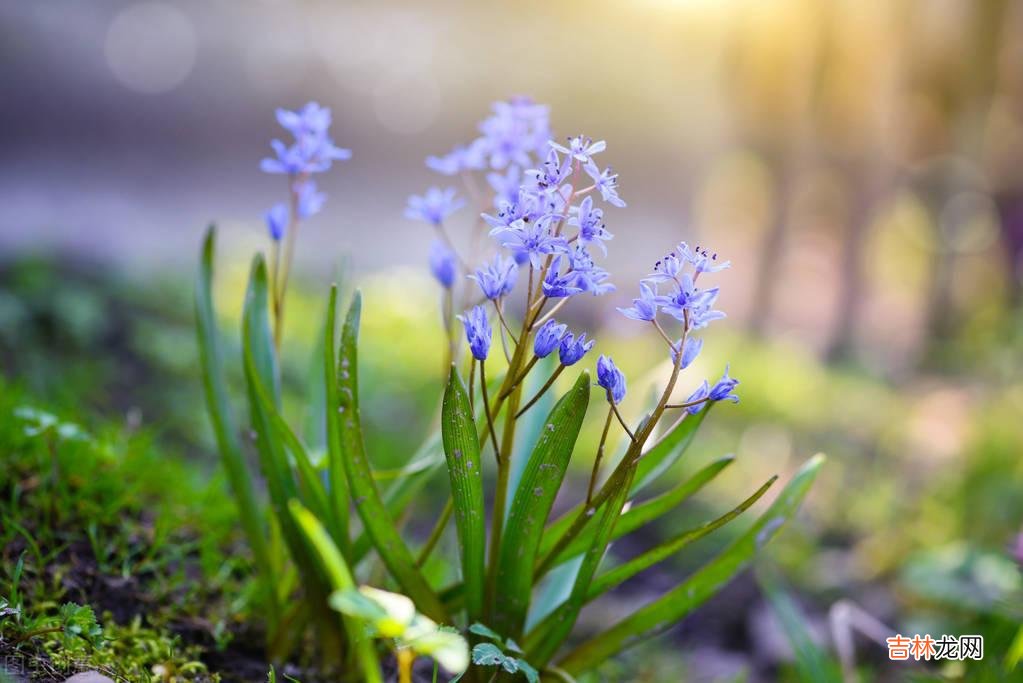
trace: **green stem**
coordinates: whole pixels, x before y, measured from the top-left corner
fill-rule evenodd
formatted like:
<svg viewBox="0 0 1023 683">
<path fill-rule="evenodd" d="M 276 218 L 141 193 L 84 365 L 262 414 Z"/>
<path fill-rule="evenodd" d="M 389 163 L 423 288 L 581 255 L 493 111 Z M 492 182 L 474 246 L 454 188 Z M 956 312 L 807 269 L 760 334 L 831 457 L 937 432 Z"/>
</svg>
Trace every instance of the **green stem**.
<svg viewBox="0 0 1023 683">
<path fill-rule="evenodd" d="M 532 397 L 528 403 L 515 414 L 515 418 L 517 419 L 536 403 L 553 384 L 567 366 L 560 364 L 555 370 L 547 381 L 539 391 Z"/>
<path fill-rule="evenodd" d="M 594 489 L 599 472 L 600 466 L 604 452 L 607 437 L 613 413 L 613 405 L 608 411 L 591 473 L 591 476 L 588 485 L 586 497 L 586 504 L 588 505 L 592 499 Z"/>
<path fill-rule="evenodd" d="M 441 538 L 453 511 L 453 499 L 449 498 L 446 503 L 425 544 L 421 550 L 416 562 L 417 567 L 422 567 L 425 563 Z"/>
</svg>

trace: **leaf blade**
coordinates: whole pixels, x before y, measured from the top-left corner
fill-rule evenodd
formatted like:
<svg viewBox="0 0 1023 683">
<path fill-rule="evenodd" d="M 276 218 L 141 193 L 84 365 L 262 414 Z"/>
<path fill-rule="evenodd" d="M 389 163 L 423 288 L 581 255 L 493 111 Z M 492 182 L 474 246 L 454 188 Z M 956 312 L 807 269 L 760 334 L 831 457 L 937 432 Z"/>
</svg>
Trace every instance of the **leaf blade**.
<svg viewBox="0 0 1023 683">
<path fill-rule="evenodd" d="M 767 542 L 795 512 L 808 491 L 824 460 L 820 454 L 810 459 L 792 479 L 764 515 L 745 533 L 683 583 L 656 600 L 611 627 L 598 636 L 577 647 L 560 660 L 559 667 L 571 674 L 576 674 L 594 667 L 609 657 L 681 619 L 706 600 L 750 562 L 757 549 Z"/>
<path fill-rule="evenodd" d="M 445 608 L 416 566 L 413 556 L 399 533 L 376 485 L 364 447 L 358 398 L 357 340 L 361 313 L 361 294 L 356 290 L 342 329 L 338 391 L 339 426 L 345 471 L 356 508 L 363 522 L 366 532 L 387 568 L 408 596 L 413 599 L 422 613 L 439 622 L 448 621 Z"/>
<path fill-rule="evenodd" d="M 559 400 L 549 415 L 543 434 L 535 446 L 524 471 L 506 522 L 496 569 L 496 583 L 501 586 L 501 603 L 496 606 L 493 623 L 496 630 L 509 637 L 519 636 L 527 615 L 533 584 L 534 566 L 544 526 L 565 473 L 588 406 L 590 389 L 589 373 L 583 372 L 571 390 Z"/>
<path fill-rule="evenodd" d="M 461 550 L 465 604 L 469 621 L 475 621 L 482 617 L 484 594 L 484 561 L 485 553 L 484 502 L 479 440 L 471 406 L 465 386 L 453 363 L 442 403 L 442 438 L 449 474 L 457 533 Z"/>
</svg>

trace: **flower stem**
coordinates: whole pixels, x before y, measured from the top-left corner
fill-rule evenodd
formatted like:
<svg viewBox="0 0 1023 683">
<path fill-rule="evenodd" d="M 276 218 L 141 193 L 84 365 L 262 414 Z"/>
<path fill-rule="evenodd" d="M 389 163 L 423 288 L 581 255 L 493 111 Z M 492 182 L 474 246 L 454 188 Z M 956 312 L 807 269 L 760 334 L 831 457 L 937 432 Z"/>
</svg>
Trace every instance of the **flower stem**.
<svg viewBox="0 0 1023 683">
<path fill-rule="evenodd" d="M 554 371 L 548 380 L 532 399 L 520 410 L 513 416 L 517 419 L 536 403 L 551 386 L 567 365 L 560 364 Z"/>
<path fill-rule="evenodd" d="M 592 498 L 604 451 L 607 437 L 613 413 L 613 404 L 608 411 L 592 469 L 586 496 L 586 505 L 589 505 Z"/>
<path fill-rule="evenodd" d="M 610 398 L 610 392 L 608 392 L 608 400 L 611 406 L 611 410 L 619 422 L 622 427 L 629 436 L 631 441 L 636 442 L 636 437 L 629 428 L 621 415 L 615 402 Z"/>
<path fill-rule="evenodd" d="M 470 361 L 470 366 L 468 375 L 469 379 L 469 384 L 468 388 L 469 394 L 469 402 L 471 410 L 475 410 L 474 394 L 475 376 L 475 366 L 476 360 L 473 356 Z"/>
<path fill-rule="evenodd" d="M 449 497 L 425 544 L 421 550 L 416 562 L 416 567 L 422 567 L 425 563 L 441 538 L 453 511 L 453 499 Z"/>
<path fill-rule="evenodd" d="M 493 427 L 487 388 L 485 374 L 485 361 L 480 360 L 480 374 L 481 392 L 483 399 L 484 407 L 484 411 L 488 421 L 490 436 L 499 467 L 501 464 L 502 456 L 497 443 L 495 432 Z"/>
</svg>

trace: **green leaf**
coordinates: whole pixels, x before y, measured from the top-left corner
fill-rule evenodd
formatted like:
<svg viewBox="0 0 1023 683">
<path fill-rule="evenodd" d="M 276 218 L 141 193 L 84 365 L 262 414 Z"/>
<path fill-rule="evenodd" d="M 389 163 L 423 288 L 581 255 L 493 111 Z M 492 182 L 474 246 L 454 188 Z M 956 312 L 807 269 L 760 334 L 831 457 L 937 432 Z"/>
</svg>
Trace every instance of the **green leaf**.
<svg viewBox="0 0 1023 683">
<path fill-rule="evenodd" d="M 699 428 L 713 406 L 709 405 L 694 416 L 683 410 L 682 415 L 655 444 L 646 451 L 638 462 L 632 488 L 633 495 L 645 488 L 659 477 L 681 458 L 692 442 Z"/>
<path fill-rule="evenodd" d="M 208 411 L 213 427 L 218 449 L 233 495 L 238 506 L 243 529 L 260 571 L 266 578 L 269 585 L 275 584 L 262 516 L 242 452 L 228 398 L 212 296 L 213 264 L 215 244 L 215 227 L 211 225 L 207 230 L 203 245 L 195 295 L 195 310 L 201 368 Z M 274 591 L 268 589 L 267 593 L 272 595 Z"/>
<path fill-rule="evenodd" d="M 694 416 L 685 413 L 665 435 L 639 458 L 634 474 L 630 474 L 628 465 L 620 462 L 604 486 L 614 487 L 627 476 L 633 477 L 630 495 L 634 495 L 659 476 L 682 456 L 692 441 L 707 412 L 707 408 Z M 598 503 L 588 519 L 579 528 L 572 528 L 584 510 L 584 504 L 576 505 L 552 524 L 545 530 L 540 575 L 555 565 L 554 558 L 549 557 L 550 552 L 566 534 L 574 533 L 585 540 L 576 543 L 576 537 L 570 540 L 576 544 L 572 553 L 558 552 L 558 560 L 562 561 L 576 555 L 589 545 L 588 539 L 592 533 L 592 522 L 603 503 Z"/>
<path fill-rule="evenodd" d="M 604 556 L 614 528 L 621 515 L 621 511 L 627 502 L 632 481 L 631 476 L 627 476 L 618 486 L 609 499 L 598 519 L 592 539 L 577 573 L 570 597 L 549 617 L 549 628 L 542 629 L 543 635 L 542 639 L 526 642 L 529 659 L 542 665 L 546 664 L 569 635 L 587 598 L 590 583 Z"/>
<path fill-rule="evenodd" d="M 609 657 L 672 625 L 687 615 L 717 592 L 752 560 L 758 549 L 762 547 L 795 512 L 808 491 L 824 459 L 820 454 L 810 459 L 793 478 L 766 512 L 743 534 L 712 560 L 677 587 L 664 595 L 570 652 L 560 662 L 558 666 L 572 675 L 594 668 Z"/>
<path fill-rule="evenodd" d="M 349 591 L 355 592 L 354 578 L 340 551 L 316 517 L 297 501 L 292 500 L 289 505 L 290 512 L 296 524 L 316 553 L 335 593 Z M 342 618 L 349 638 L 353 643 L 356 656 L 365 679 L 370 683 L 382 683 L 382 678 L 379 663 L 373 644 L 369 638 L 364 637 L 362 625 L 359 621 L 344 614 Z"/>
<path fill-rule="evenodd" d="M 729 512 L 699 527 L 685 531 L 662 543 L 650 550 L 612 569 L 597 577 L 590 587 L 587 601 L 595 599 L 604 593 L 650 567 L 676 554 L 683 548 L 704 537 L 738 517 L 764 495 L 777 479 L 776 475 L 771 478 L 749 497 Z"/>
<path fill-rule="evenodd" d="M 450 480 L 456 526 L 462 557 L 463 594 L 468 618 L 472 620 L 480 619 L 483 610 L 485 537 L 485 514 L 479 441 L 472 410 L 465 386 L 453 363 L 443 399 L 441 423 L 443 443 Z"/>
<path fill-rule="evenodd" d="M 347 550 L 349 522 L 349 492 L 344 470 L 339 421 L 338 381 L 335 350 L 337 295 L 337 284 L 332 284 L 330 291 L 324 332 L 323 353 L 325 402 L 325 416 L 328 459 L 329 503 L 337 534 L 335 540 L 343 550 Z"/>
<path fill-rule="evenodd" d="M 354 296 L 342 330 L 338 384 L 338 407 L 341 451 L 352 497 L 368 535 L 388 570 L 424 614 L 437 621 L 448 621 L 445 609 L 416 566 L 414 558 L 401 536 L 376 486 L 364 446 L 359 405 L 357 344 L 361 309 L 361 295 L 357 291 Z"/>
<path fill-rule="evenodd" d="M 621 519 L 616 523 L 611 541 L 634 531 L 671 511 L 701 489 L 734 461 L 734 456 L 726 456 L 715 461 L 698 471 L 690 478 L 662 495 L 634 506 L 628 511 L 621 515 Z M 585 552 L 595 532 L 594 526 L 589 526 L 561 552 L 556 562 L 561 562 Z M 562 521 L 563 517 L 547 530 L 556 532 L 545 534 L 544 541 L 541 545 L 541 555 L 545 555 L 553 547 L 558 526 L 568 527 Z"/>
<path fill-rule="evenodd" d="M 503 637 L 493 630 L 481 623 L 477 622 L 471 624 L 468 629 L 470 633 L 484 637 L 502 644 L 504 641 Z"/>
<path fill-rule="evenodd" d="M 512 637 L 520 636 L 529 606 L 533 584 L 534 567 L 543 529 L 564 476 L 588 406 L 590 387 L 589 373 L 583 372 L 574 386 L 555 406 L 549 416 L 542 434 L 530 457 L 515 495 L 505 527 L 498 559 L 496 582 L 500 589 L 500 600 L 496 606 L 493 625 L 497 631 Z"/>
</svg>

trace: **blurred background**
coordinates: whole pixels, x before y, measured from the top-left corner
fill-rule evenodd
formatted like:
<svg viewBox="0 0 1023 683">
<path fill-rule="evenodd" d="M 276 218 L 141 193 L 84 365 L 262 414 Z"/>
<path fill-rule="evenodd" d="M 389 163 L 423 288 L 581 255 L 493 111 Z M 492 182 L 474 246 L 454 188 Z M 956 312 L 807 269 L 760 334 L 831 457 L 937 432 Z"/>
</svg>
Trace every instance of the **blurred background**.
<svg viewBox="0 0 1023 683">
<path fill-rule="evenodd" d="M 262 214 L 285 191 L 281 177 L 261 174 L 258 165 L 278 130 L 273 110 L 316 100 L 334 109 L 333 138 L 355 156 L 322 177 L 327 207 L 304 227 L 297 254 L 307 298 L 293 307 L 293 339 L 316 336 L 324 284 L 340 265 L 378 307 L 367 319 L 369 371 L 382 389 L 410 388 L 405 402 L 378 400 L 376 441 L 399 453 L 425 430 L 436 399 L 442 340 L 424 262 L 431 231 L 402 217 L 406 197 L 440 181 L 422 161 L 470 139 L 493 101 L 523 93 L 551 106 L 554 132 L 605 139 L 628 209 L 608 213 L 610 270 L 621 291 L 577 311 L 575 323 L 594 331 L 605 351 L 619 349 L 637 388 L 657 375 L 658 345 L 612 311 L 632 297 L 636 280 L 679 239 L 708 245 L 734 264 L 719 277 L 727 320 L 711 333 L 698 371 L 715 378 L 726 360 L 741 380 L 742 404 L 717 409 L 700 444 L 707 458 L 736 452 L 730 483 L 700 501 L 694 520 L 775 471 L 787 475 L 816 450 L 831 456 L 801 520 L 772 550 L 813 638 L 831 648 L 834 605 L 850 603 L 892 628 L 987 634 L 991 659 L 1003 658 L 1020 622 L 1023 486 L 1023 83 L 1023 3 L 1006 0 L 641 0 L 627 3 L 364 3 L 206 0 L 202 2 L 12 2 L 0 4 L 0 85 L 5 96 L 0 112 L 0 356 L 7 374 L 45 394 L 148 425 L 197 462 L 214 462 L 199 399 L 188 297 L 202 230 L 212 220 L 221 225 L 225 325 L 235 330 L 248 254 L 267 245 Z M 753 578 L 748 576 L 667 638 L 681 638 L 694 680 L 783 675 L 794 654 Z M 886 650 L 857 635 L 857 663 L 886 676 Z M 630 609 L 660 585 L 654 575 L 620 600 Z M 296 387 L 305 376 L 307 354 L 298 340 L 290 366 Z M 395 435 L 383 426 L 397 415 L 412 427 Z M 661 572 L 691 571 L 683 561 Z"/>
</svg>

